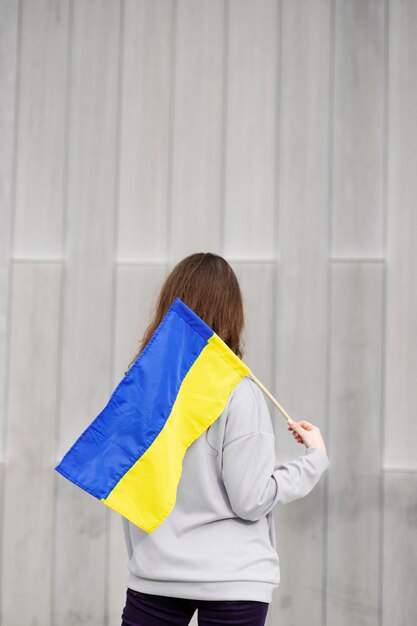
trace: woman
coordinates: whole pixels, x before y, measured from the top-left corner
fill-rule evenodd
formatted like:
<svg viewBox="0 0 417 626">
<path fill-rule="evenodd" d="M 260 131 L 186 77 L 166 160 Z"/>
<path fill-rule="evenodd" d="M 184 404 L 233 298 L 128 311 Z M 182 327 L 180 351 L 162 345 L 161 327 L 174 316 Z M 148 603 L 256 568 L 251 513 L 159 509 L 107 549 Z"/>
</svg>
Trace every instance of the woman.
<svg viewBox="0 0 417 626">
<path fill-rule="evenodd" d="M 123 526 L 129 559 L 126 603 L 122 615 L 122 626 L 154 626 L 162 624 L 187 625 L 197 609 L 199 625 L 217 624 L 264 625 L 273 590 L 280 583 L 279 560 L 276 550 L 273 508 L 279 503 L 284 504 L 309 494 L 329 465 L 325 446 L 318 428 L 303 420 L 289 426 L 296 440 L 306 445 L 305 453 L 288 463 L 276 465 L 274 430 L 264 395 L 250 377 L 245 377 L 233 390 L 222 413 L 206 431 L 190 445 L 185 454 L 174 509 L 150 535 L 122 517 Z M 166 278 L 159 295 L 154 316 L 144 335 L 139 351 L 131 361 L 130 366 L 145 347 L 173 301 L 177 296 L 209 325 L 238 356 L 242 357 L 241 337 L 244 324 L 242 298 L 238 281 L 230 265 L 220 256 L 210 253 L 195 253 L 180 261 Z"/>
</svg>

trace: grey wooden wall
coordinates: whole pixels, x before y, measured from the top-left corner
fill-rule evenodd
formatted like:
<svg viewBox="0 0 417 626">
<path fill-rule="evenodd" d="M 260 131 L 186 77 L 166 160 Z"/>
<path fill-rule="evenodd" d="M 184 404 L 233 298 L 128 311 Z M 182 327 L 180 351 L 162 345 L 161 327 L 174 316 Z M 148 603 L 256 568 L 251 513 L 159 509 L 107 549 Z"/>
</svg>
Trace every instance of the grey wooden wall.
<svg viewBox="0 0 417 626">
<path fill-rule="evenodd" d="M 0 547 L 1 626 L 118 625 L 125 598 L 127 563 L 120 517 L 52 471 L 72 442 L 102 408 L 134 352 L 161 281 L 174 262 L 191 251 L 221 252 L 233 264 L 241 281 L 247 312 L 247 362 L 294 418 L 310 420 L 322 429 L 332 468 L 309 496 L 275 511 L 282 581 L 269 611 L 268 624 L 292 626 L 409 626 L 417 621 L 417 247 L 414 240 L 417 229 L 417 2 L 408 0 L 0 0 L 0 254 Z M 305 449 L 290 438 L 281 416 L 273 410 L 278 458 L 285 462 Z"/>
</svg>

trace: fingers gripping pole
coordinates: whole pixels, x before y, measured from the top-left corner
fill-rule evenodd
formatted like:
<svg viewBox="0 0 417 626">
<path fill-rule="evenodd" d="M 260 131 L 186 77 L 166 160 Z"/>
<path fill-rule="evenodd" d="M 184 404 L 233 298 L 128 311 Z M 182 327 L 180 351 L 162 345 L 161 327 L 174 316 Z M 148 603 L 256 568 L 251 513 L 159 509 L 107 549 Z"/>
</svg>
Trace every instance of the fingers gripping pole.
<svg viewBox="0 0 417 626">
<path fill-rule="evenodd" d="M 265 394 L 279 410 L 286 419 L 288 424 L 292 424 L 294 421 L 288 414 L 285 410 L 279 403 L 266 388 L 256 377 L 251 371 L 249 376 L 260 388 Z"/>
</svg>

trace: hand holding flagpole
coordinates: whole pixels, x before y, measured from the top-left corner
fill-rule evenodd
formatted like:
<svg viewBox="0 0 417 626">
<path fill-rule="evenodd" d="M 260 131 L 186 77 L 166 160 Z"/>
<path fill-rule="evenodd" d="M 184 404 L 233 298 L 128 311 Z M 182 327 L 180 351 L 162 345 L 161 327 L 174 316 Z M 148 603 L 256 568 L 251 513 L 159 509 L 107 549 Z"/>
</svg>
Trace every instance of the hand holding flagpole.
<svg viewBox="0 0 417 626">
<path fill-rule="evenodd" d="M 322 449 L 325 454 L 327 454 L 326 448 L 321 435 L 319 428 L 304 420 L 298 423 L 293 420 L 274 397 L 272 395 L 258 379 L 250 372 L 248 375 L 261 389 L 285 417 L 290 429 L 292 428 L 297 436 L 297 441 L 304 444 L 307 447 L 313 447 Z"/>
</svg>

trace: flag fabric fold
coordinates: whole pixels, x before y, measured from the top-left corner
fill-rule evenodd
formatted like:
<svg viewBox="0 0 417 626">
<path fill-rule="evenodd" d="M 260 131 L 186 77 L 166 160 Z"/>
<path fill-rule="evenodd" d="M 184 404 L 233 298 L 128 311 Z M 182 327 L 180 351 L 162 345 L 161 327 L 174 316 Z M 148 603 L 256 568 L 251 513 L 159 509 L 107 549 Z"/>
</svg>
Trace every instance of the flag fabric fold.
<svg viewBox="0 0 417 626">
<path fill-rule="evenodd" d="M 174 507 L 185 451 L 221 414 L 233 389 L 243 377 L 252 372 L 208 325 L 177 297 L 145 348 L 116 387 L 105 407 L 79 437 L 54 469 L 66 478 L 149 533 L 159 526 Z"/>
</svg>

